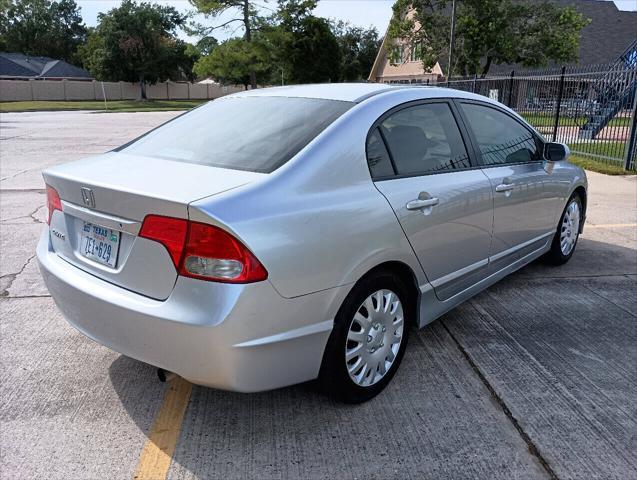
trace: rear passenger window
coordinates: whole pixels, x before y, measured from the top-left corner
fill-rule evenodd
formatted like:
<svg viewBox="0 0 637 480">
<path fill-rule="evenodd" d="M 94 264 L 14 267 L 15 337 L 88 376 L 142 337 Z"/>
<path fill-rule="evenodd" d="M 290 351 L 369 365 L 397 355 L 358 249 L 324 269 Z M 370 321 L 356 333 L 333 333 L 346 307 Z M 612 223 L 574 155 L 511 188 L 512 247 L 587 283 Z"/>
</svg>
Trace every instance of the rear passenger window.
<svg viewBox="0 0 637 480">
<path fill-rule="evenodd" d="M 367 159 L 370 171 L 373 178 L 385 177 L 394 175 L 394 171 L 392 166 L 391 161 L 383 140 L 380 135 L 376 127 L 370 135 L 367 142 Z"/>
<path fill-rule="evenodd" d="M 380 128 L 387 141 L 390 154 L 396 168 L 398 175 L 408 175 L 432 173 L 467 168 L 471 167 L 468 155 L 459 130 L 448 103 L 431 103 L 405 108 L 390 116 L 381 124 Z"/>
<path fill-rule="evenodd" d="M 509 116 L 493 108 L 480 105 L 462 103 L 461 107 L 467 118 L 470 126 L 476 138 L 483 161 L 485 165 L 495 165 L 515 163 L 523 163 L 541 160 L 542 158 L 539 139 L 529 130 Z"/>
</svg>

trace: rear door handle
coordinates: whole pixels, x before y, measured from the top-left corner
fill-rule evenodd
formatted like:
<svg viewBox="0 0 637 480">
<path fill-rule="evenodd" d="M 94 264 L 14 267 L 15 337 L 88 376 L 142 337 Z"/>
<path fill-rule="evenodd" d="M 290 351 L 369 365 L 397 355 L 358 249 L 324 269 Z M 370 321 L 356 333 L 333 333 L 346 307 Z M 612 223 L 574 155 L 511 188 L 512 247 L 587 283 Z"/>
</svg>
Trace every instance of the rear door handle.
<svg viewBox="0 0 637 480">
<path fill-rule="evenodd" d="M 504 183 L 499 185 L 498 184 L 495 188 L 495 191 L 500 193 L 505 192 L 507 192 L 512 190 L 516 187 L 512 184 L 508 184 Z"/>
<path fill-rule="evenodd" d="M 439 198 L 430 198 L 426 199 L 418 199 L 410 201 L 405 205 L 408 210 L 419 210 L 424 208 L 431 207 L 435 206 L 439 204 Z"/>
</svg>

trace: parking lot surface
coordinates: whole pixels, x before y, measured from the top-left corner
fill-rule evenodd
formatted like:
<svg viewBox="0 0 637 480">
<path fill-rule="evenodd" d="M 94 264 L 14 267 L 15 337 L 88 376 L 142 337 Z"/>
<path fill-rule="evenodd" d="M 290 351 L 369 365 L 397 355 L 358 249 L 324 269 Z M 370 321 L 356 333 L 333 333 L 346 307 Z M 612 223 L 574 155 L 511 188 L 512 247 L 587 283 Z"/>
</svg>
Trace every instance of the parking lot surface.
<svg viewBox="0 0 637 480">
<path fill-rule="evenodd" d="M 173 112 L 100 114 L 83 112 L 1 114 L 0 121 L 0 306 L 1 312 L 0 477 L 8 479 L 213 478 L 376 478 L 627 479 L 637 477 L 637 177 L 611 177 L 590 173 L 588 221 L 575 254 L 569 264 L 555 269 L 538 260 L 413 335 L 404 362 L 389 388 L 375 399 L 361 406 L 339 405 L 318 394 L 310 384 L 252 395 L 223 392 L 179 382 L 164 385 L 157 380 L 154 368 L 118 354 L 85 338 L 65 322 L 43 285 L 34 258 L 35 244 L 44 226 L 45 198 L 40 172 L 45 167 L 106 151 L 177 115 Z"/>
</svg>

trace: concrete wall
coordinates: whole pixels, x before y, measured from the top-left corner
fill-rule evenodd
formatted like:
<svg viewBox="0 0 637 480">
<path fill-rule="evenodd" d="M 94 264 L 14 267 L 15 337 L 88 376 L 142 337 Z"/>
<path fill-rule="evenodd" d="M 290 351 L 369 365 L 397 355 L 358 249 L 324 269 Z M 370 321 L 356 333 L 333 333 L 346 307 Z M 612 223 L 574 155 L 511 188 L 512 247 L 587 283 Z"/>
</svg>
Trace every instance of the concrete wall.
<svg viewBox="0 0 637 480">
<path fill-rule="evenodd" d="M 147 85 L 146 90 L 146 94 L 148 99 L 164 100 L 168 99 L 168 87 L 166 83 L 157 83 L 152 85 Z"/>
<path fill-rule="evenodd" d="M 189 84 L 189 98 L 194 99 L 204 99 L 208 98 L 208 84 Z"/>
<path fill-rule="evenodd" d="M 104 100 L 104 96 L 108 100 L 122 100 L 122 93 L 121 82 L 84 82 L 87 83 L 91 83 L 93 87 L 94 99 L 99 100 Z M 77 100 L 85 100 L 89 98 L 80 98 Z"/>
<path fill-rule="evenodd" d="M 208 84 L 208 98 L 218 98 L 222 96 L 241 91 L 245 90 L 243 87 L 235 86 L 222 86 L 214 84 Z"/>
<path fill-rule="evenodd" d="M 168 99 L 189 99 L 189 87 L 187 83 L 179 83 L 167 82 L 168 90 Z"/>
<path fill-rule="evenodd" d="M 140 88 L 139 84 L 135 84 L 126 82 L 119 82 L 121 90 L 121 96 L 122 100 L 134 100 L 140 98 Z"/>
<path fill-rule="evenodd" d="M 94 87 L 92 82 L 75 81 L 70 81 L 64 80 L 60 83 L 62 83 L 64 92 L 65 100 L 81 100 L 94 94 Z"/>
<path fill-rule="evenodd" d="M 63 81 L 51 82 L 40 81 L 38 82 L 31 82 L 31 86 L 33 94 L 32 95 L 33 100 L 51 100 L 58 99 L 65 100 L 64 85 Z"/>
<path fill-rule="evenodd" d="M 33 100 L 32 94 L 31 83 L 30 81 L 14 80 L 16 81 L 6 81 L 0 80 L 0 101 L 10 101 L 16 99 Z"/>
<path fill-rule="evenodd" d="M 55 80 L 0 80 L 0 101 L 28 101 L 32 100 L 53 101 L 76 100 L 103 100 L 105 95 L 107 100 L 131 100 L 138 99 L 140 95 L 140 88 L 138 83 L 114 82 Z M 212 99 L 243 90 L 243 87 L 229 86 L 221 86 L 213 84 L 194 84 L 183 82 L 164 82 L 151 85 L 147 85 L 146 92 L 149 99 L 165 100 L 170 99 Z"/>
</svg>

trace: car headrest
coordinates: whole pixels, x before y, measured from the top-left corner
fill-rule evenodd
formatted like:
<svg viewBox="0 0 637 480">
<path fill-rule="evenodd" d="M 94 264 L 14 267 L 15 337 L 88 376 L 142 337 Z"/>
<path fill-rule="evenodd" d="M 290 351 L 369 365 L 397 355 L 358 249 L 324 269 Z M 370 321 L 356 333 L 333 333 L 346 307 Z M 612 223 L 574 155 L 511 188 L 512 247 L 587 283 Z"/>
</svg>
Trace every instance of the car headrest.
<svg viewBox="0 0 637 480">
<path fill-rule="evenodd" d="M 389 131 L 388 140 L 400 174 L 404 174 L 418 172 L 423 170 L 423 160 L 427 150 L 427 139 L 421 128 L 415 126 L 405 125 L 393 126 Z"/>
</svg>

